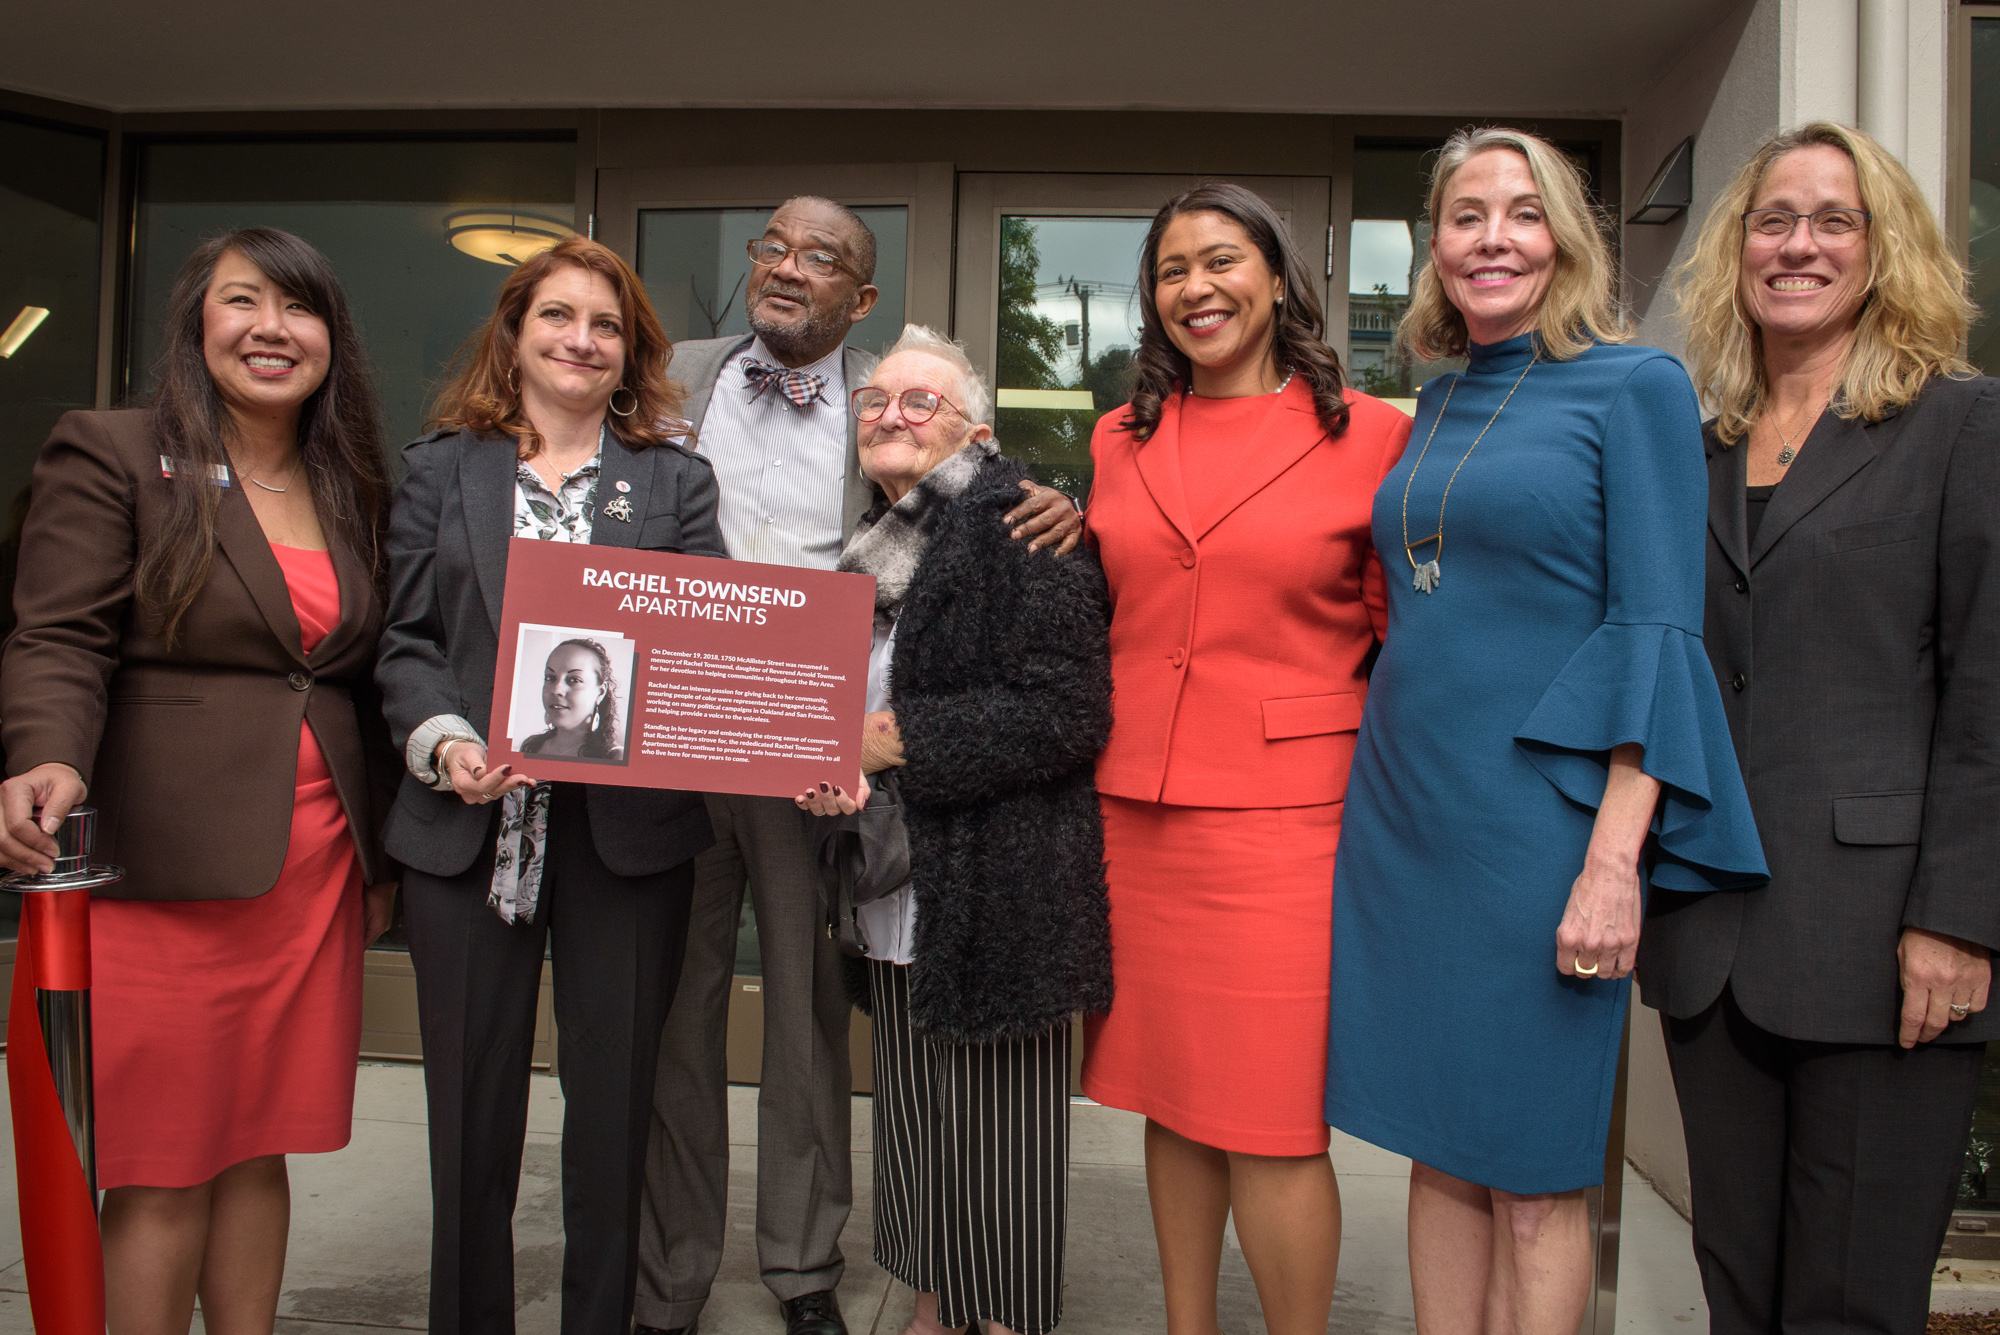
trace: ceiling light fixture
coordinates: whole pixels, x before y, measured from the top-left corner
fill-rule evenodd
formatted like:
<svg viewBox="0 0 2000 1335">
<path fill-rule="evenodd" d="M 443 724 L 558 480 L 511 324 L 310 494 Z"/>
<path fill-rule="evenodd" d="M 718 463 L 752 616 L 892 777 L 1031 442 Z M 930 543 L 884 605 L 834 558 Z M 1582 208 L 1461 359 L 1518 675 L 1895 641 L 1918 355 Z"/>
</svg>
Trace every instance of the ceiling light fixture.
<svg viewBox="0 0 2000 1335">
<path fill-rule="evenodd" d="M 571 227 L 547 218 L 505 211 L 465 211 L 448 216 L 444 221 L 450 244 L 463 253 L 488 262 L 515 267 L 577 233 Z"/>
<path fill-rule="evenodd" d="M 25 306 L 0 336 L 0 358 L 11 358 L 50 313 L 48 309 L 35 306 Z"/>
</svg>

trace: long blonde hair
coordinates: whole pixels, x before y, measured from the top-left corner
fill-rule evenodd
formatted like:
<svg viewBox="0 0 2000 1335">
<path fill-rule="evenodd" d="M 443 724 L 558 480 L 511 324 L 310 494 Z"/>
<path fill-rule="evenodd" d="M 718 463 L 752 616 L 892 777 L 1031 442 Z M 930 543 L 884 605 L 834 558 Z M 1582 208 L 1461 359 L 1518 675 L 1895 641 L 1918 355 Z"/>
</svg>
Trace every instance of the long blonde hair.
<svg viewBox="0 0 2000 1335">
<path fill-rule="evenodd" d="M 1872 214 L 1866 231 L 1870 271 L 1853 343 L 1835 390 L 1833 408 L 1839 416 L 1874 421 L 1914 399 L 1932 376 L 1971 374 L 1961 352 L 1975 309 L 1966 294 L 1966 275 L 1907 168 L 1865 133 L 1830 121 L 1815 121 L 1768 139 L 1745 163 L 1711 209 L 1692 253 L 1678 270 L 1675 285 L 1694 382 L 1716 415 L 1715 431 L 1726 446 L 1744 437 L 1763 410 L 1768 389 L 1760 333 L 1744 313 L 1739 295 L 1745 229 L 1741 215 L 1752 207 L 1758 189 L 1779 157 L 1817 144 L 1841 150 L 1853 162 L 1863 208 Z"/>
<path fill-rule="evenodd" d="M 1435 235 L 1453 176 L 1476 154 L 1497 149 L 1516 152 L 1527 161 L 1557 247 L 1554 273 L 1542 303 L 1537 330 L 1545 355 L 1557 360 L 1573 359 L 1594 342 L 1618 343 L 1626 339 L 1615 294 L 1616 272 L 1611 249 L 1578 169 L 1557 147 L 1538 136 L 1509 128 L 1474 128 L 1456 132 L 1443 147 L 1431 177 L 1428 211 Z M 1449 299 L 1434 262 L 1424 265 L 1397 335 L 1400 353 L 1428 362 L 1466 354 L 1470 341 L 1464 317 Z"/>
</svg>

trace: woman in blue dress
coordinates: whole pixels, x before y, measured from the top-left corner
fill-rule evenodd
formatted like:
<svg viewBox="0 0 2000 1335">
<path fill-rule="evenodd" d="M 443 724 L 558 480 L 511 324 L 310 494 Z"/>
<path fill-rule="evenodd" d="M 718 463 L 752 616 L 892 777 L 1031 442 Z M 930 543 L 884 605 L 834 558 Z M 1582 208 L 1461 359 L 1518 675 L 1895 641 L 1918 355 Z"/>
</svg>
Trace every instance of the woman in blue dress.
<svg viewBox="0 0 2000 1335">
<path fill-rule="evenodd" d="M 1611 260 L 1574 167 L 1546 140 L 1489 128 L 1455 135 L 1438 160 L 1429 197 L 1435 238 L 1401 336 L 1421 359 L 1469 356 L 1469 369 L 1425 386 L 1409 448 L 1376 495 L 1372 526 L 1378 551 L 1409 554 L 1389 583 L 1389 628 L 1366 703 L 1337 859 L 1327 1117 L 1331 1125 L 1413 1159 L 1409 1217 L 1412 1278 L 1419 1335 L 1572 1334 L 1581 1320 L 1591 1269 L 1585 1188 L 1601 1181 L 1617 1056 L 1647 883 L 1692 891 L 1757 883 L 1766 870 L 1701 634 L 1706 481 L 1696 397 L 1679 362 L 1654 349 L 1619 346 Z"/>
</svg>

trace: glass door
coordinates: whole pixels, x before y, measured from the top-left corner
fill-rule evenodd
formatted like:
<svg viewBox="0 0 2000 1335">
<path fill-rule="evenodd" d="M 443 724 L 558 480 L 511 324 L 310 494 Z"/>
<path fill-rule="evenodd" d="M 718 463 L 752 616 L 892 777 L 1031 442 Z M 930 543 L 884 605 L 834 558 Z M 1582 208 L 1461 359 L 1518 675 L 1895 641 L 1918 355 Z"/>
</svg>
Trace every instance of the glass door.
<svg viewBox="0 0 2000 1335">
<path fill-rule="evenodd" d="M 1083 498 L 1090 483 L 1089 440 L 1097 419 L 1129 398 L 1131 369 L 1140 334 L 1138 255 L 1152 217 L 1167 198 L 1208 178 L 1193 176 L 965 173 L 959 176 L 957 287 L 954 333 L 996 387 L 996 432 L 1005 452 L 1026 462 L 1039 480 Z M 1325 256 L 1325 273 L 1331 274 L 1330 185 L 1328 178 L 1230 177 L 1268 199 L 1311 262 Z"/>
</svg>

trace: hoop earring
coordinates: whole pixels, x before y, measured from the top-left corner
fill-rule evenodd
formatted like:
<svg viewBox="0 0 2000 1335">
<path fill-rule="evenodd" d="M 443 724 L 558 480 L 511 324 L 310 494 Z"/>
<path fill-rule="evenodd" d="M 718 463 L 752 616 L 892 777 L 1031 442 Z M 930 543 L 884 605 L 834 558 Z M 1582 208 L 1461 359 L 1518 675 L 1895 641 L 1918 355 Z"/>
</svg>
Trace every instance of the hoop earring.
<svg viewBox="0 0 2000 1335">
<path fill-rule="evenodd" d="M 608 402 L 608 407 L 613 413 L 622 417 L 629 417 L 637 410 L 639 403 L 636 391 L 627 386 L 622 386 L 614 390 Z M 628 393 L 631 397 L 631 407 L 624 410 L 617 409 L 615 404 L 616 394 L 621 391 Z"/>
<path fill-rule="evenodd" d="M 518 394 L 518 390 L 515 382 L 515 369 L 511 367 L 507 369 L 507 380 L 508 388 L 510 393 Z"/>
</svg>

